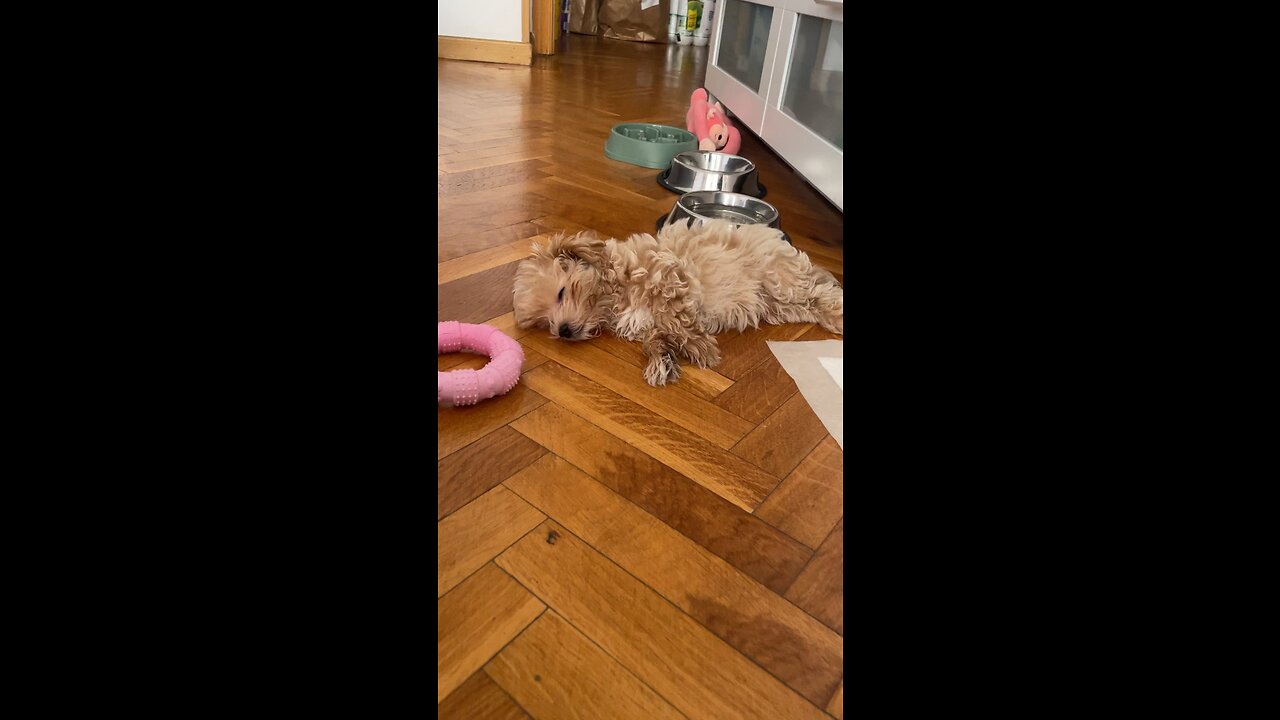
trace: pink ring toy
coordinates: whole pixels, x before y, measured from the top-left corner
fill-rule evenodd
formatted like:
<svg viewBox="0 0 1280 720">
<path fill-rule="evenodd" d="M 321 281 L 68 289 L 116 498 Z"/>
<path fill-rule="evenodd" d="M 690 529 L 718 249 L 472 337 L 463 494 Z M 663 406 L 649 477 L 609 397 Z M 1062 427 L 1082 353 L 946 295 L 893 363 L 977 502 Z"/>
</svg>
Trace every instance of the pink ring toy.
<svg viewBox="0 0 1280 720">
<path fill-rule="evenodd" d="M 474 405 L 479 402 L 508 392 L 517 384 L 524 359 L 523 350 L 517 342 L 492 326 L 480 324 L 467 324 L 450 321 L 438 323 L 438 355 L 456 352 L 460 350 L 488 355 L 491 361 L 480 370 L 465 369 L 438 373 L 438 404 L 445 407 Z"/>
</svg>

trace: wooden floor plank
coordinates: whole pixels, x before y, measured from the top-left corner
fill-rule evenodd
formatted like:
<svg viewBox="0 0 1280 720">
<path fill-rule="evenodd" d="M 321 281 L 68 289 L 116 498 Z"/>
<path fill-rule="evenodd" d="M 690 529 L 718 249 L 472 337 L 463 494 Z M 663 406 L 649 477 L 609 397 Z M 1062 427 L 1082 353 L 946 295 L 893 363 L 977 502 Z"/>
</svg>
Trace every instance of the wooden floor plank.
<svg viewBox="0 0 1280 720">
<path fill-rule="evenodd" d="M 532 218 L 547 211 L 539 200 L 530 204 L 489 210 L 483 208 L 466 210 L 455 213 L 461 217 L 453 218 L 437 212 L 439 240 L 438 251 L 439 261 L 468 254 L 486 246 L 479 243 L 481 239 L 487 240 L 489 246 L 520 239 L 519 233 L 527 231 L 527 227 Z M 513 193 L 522 192 L 522 183 L 506 188 L 498 188 Z"/>
<path fill-rule="evenodd" d="M 515 273 L 520 260 L 513 260 L 502 265 L 496 266 L 438 286 L 438 322 L 453 321 L 468 323 L 479 323 L 489 318 L 513 311 L 513 296 L 511 290 L 514 285 Z"/>
<path fill-rule="evenodd" d="M 546 402 L 546 398 L 533 391 L 523 383 L 518 383 L 510 392 L 484 401 L 475 405 L 446 408 L 438 406 L 437 419 L 437 441 L 438 461 Z"/>
<path fill-rule="evenodd" d="M 507 127 L 490 128 L 479 130 L 473 126 L 468 132 L 453 131 L 451 140 L 460 140 L 464 143 L 474 144 L 489 141 L 511 142 L 525 135 L 515 128 Z M 440 166 L 447 172 L 459 172 L 447 166 Z"/>
<path fill-rule="evenodd" d="M 731 448 L 756 426 L 711 403 L 684 391 L 676 385 L 658 388 L 648 385 L 643 378 L 642 371 L 609 353 L 593 345 L 593 341 L 581 342 L 568 342 L 531 334 L 522 339 L 521 343 L 569 369 L 601 385 L 724 449 Z"/>
<path fill-rule="evenodd" d="M 469 678 L 438 705 L 437 719 L 442 720 L 529 720 L 530 716 L 521 708 L 482 670 L 472 674 Z"/>
<path fill-rule="evenodd" d="M 795 340 L 800 341 L 838 340 L 843 341 L 845 336 L 827 330 L 819 326 L 815 326 L 804 333 Z"/>
<path fill-rule="evenodd" d="M 511 427 L 563 458 L 651 514 L 780 595 L 786 591 L 812 555 L 812 551 L 796 540 L 624 442 L 553 403 L 548 403 L 512 423 Z"/>
<path fill-rule="evenodd" d="M 499 484 L 437 524 L 437 555 L 438 597 L 448 592 L 544 519 L 543 514 Z"/>
<path fill-rule="evenodd" d="M 536 148 L 508 152 L 498 155 L 486 157 L 475 157 L 462 152 L 444 156 L 438 158 L 438 166 L 448 173 L 452 173 L 480 168 L 491 167 L 536 158 L 551 157 L 551 151 L 547 148 Z"/>
<path fill-rule="evenodd" d="M 437 203 L 437 216 L 446 226 L 447 232 L 441 234 L 442 238 L 461 234 L 469 229 L 496 229 L 531 220 L 536 217 L 548 214 L 545 202 L 529 193 L 541 180 L 524 180 L 502 187 L 479 189 L 463 194 L 440 197 Z M 446 184 L 452 175 L 446 174 Z M 453 156 L 446 156 L 441 160 L 446 160 Z M 503 221 L 514 216 L 513 220 Z"/>
<path fill-rule="evenodd" d="M 650 688 L 553 611 L 547 611 L 487 664 L 484 671 L 522 706 L 527 709 L 539 720 L 596 720 L 600 718 L 615 720 L 683 720 L 683 716 Z"/>
<path fill-rule="evenodd" d="M 752 512 L 774 488 L 780 480 L 739 457 L 673 426 L 655 414 L 555 362 L 548 362 L 526 374 L 517 388 L 525 386 L 621 439 L 746 511 Z"/>
<path fill-rule="evenodd" d="M 547 452 L 542 446 L 508 426 L 503 426 L 457 452 L 437 462 L 437 521 L 442 519 L 489 491 L 511 475 Z"/>
<path fill-rule="evenodd" d="M 783 481 L 756 511 L 755 515 L 809 547 L 817 549 L 843 515 L 843 451 L 829 434 L 819 444 Z"/>
<path fill-rule="evenodd" d="M 677 385 L 687 391 L 713 402 L 719 395 L 727 390 L 733 385 L 734 381 L 723 376 L 711 369 L 706 369 L 695 366 L 682 366 L 681 375 Z"/>
<path fill-rule="evenodd" d="M 554 522 L 549 521 L 504 552 L 495 562 L 691 720 L 737 718 L 821 720 L 825 714 L 674 606 Z"/>
<path fill-rule="evenodd" d="M 838 720 L 843 720 L 843 680 L 827 706 L 827 712 Z"/>
<path fill-rule="evenodd" d="M 537 160 L 526 160 L 462 172 L 446 173 L 444 181 L 440 185 L 438 197 L 455 196 L 477 191 L 504 187 L 545 177 Z M 468 152 L 473 157 L 483 154 L 487 157 L 525 149 L 532 149 L 532 144 L 518 143 L 517 144 Z"/>
<path fill-rule="evenodd" d="M 531 184 L 531 191 L 548 200 L 558 200 L 572 206 L 577 204 L 603 206 L 651 218 L 648 222 L 654 229 L 638 224 L 631 226 L 620 239 L 637 232 L 654 232 L 657 217 L 670 210 L 670 202 L 644 196 L 619 186 L 609 186 L 599 183 L 594 186 L 576 179 L 545 177 Z"/>
<path fill-rule="evenodd" d="M 478 272 L 521 260 L 529 256 L 531 244 L 547 238 L 545 234 L 525 239 L 518 239 L 511 242 L 452 259 L 437 265 L 437 284 L 442 285 Z"/>
<path fill-rule="evenodd" d="M 482 213 L 486 210 L 506 210 L 519 209 L 536 210 L 538 203 L 526 196 L 512 197 L 511 192 L 526 194 L 542 180 L 540 160 L 523 160 L 517 163 L 471 170 L 465 173 L 444 173 L 444 183 L 465 182 L 467 178 L 510 176 L 508 183 L 498 187 L 475 187 L 465 192 L 459 192 L 439 198 L 435 215 L 443 215 L 449 219 L 462 219 L 455 216 L 465 213 L 473 215 Z M 525 177 L 521 170 L 534 170 L 535 176 Z"/>
<path fill-rule="evenodd" d="M 530 350 L 526 348 L 524 351 L 525 358 L 521 368 L 521 375 L 542 364 L 549 361 L 549 358 L 535 351 Z"/>
<path fill-rule="evenodd" d="M 843 674 L 843 639 L 820 622 L 678 532 L 555 455 L 546 455 L 505 481 L 506 486 L 731 645 L 820 708 L 825 706 Z"/>
<path fill-rule="evenodd" d="M 732 449 L 733 453 L 779 478 L 785 477 L 813 450 L 827 433 L 826 428 L 801 393 L 796 393 Z"/>
<path fill-rule="evenodd" d="M 636 178 L 631 181 L 631 189 L 641 194 L 654 198 L 666 198 L 668 203 L 673 206 L 682 194 L 673 192 L 658 184 L 657 183 L 657 173 L 652 177 L 648 177 Z"/>
<path fill-rule="evenodd" d="M 441 236 L 438 240 L 438 263 L 507 243 L 532 237 L 544 232 L 546 228 L 527 221 L 523 221 L 479 233 L 458 232 L 456 236 Z"/>
<path fill-rule="evenodd" d="M 823 543 L 806 568 L 787 592 L 786 597 L 842 635 L 844 630 L 843 615 L 843 518 Z"/>
<path fill-rule="evenodd" d="M 779 208 L 779 213 L 783 218 L 783 223 L 788 232 L 794 230 L 798 235 L 810 238 L 814 241 L 812 247 L 807 247 L 800 248 L 807 252 L 822 253 L 825 248 L 829 248 L 841 242 L 841 238 L 837 236 L 833 238 L 830 234 L 830 223 L 813 219 L 802 213 L 785 211 Z M 784 199 L 783 201 L 784 207 L 789 201 Z"/>
<path fill-rule="evenodd" d="M 642 178 L 632 178 L 626 173 L 618 172 L 613 168 L 594 167 L 587 163 L 577 162 L 573 159 L 559 160 L 554 157 L 537 161 L 543 163 L 543 171 L 548 177 L 563 176 L 571 176 L 580 181 L 587 181 L 621 187 L 650 199 L 669 198 L 668 202 L 673 204 L 679 196 L 657 184 L 656 179 L 660 171 L 654 170 Z"/>
<path fill-rule="evenodd" d="M 665 195 L 658 197 L 642 194 L 632 189 L 626 184 L 607 184 L 576 177 L 551 174 L 545 174 L 547 182 L 562 184 L 572 189 L 581 190 L 588 190 L 623 201 L 634 203 L 638 205 L 651 207 L 655 217 L 659 217 L 664 209 L 669 211 L 673 201 L 668 199 Z"/>
<path fill-rule="evenodd" d="M 472 575 L 467 580 L 437 602 L 437 644 L 438 704 L 478 670 L 545 609 L 545 605 L 493 564 L 488 564 Z"/>
<path fill-rule="evenodd" d="M 649 206 L 640 206 L 633 203 L 621 202 L 598 196 L 588 203 L 583 197 L 563 187 L 544 183 L 540 185 L 534 184 L 529 192 L 539 208 L 545 211 L 544 215 L 562 218 L 593 230 L 603 238 L 624 239 L 637 232 L 652 233 L 656 227 L 656 220 L 661 214 Z"/>
<path fill-rule="evenodd" d="M 535 225 L 546 232 L 555 233 L 574 233 L 593 229 L 586 226 L 568 219 L 551 214 L 533 220 Z"/>
<path fill-rule="evenodd" d="M 714 401 L 732 386 L 735 382 L 711 370 L 689 365 L 681 365 L 681 377 L 673 386 L 709 401 Z M 608 333 L 605 333 L 591 341 L 593 345 L 609 353 L 635 367 L 642 370 L 646 363 L 640 343 L 622 340 Z"/>
<path fill-rule="evenodd" d="M 539 332 L 546 333 L 547 329 L 536 329 L 532 328 L 524 329 L 517 327 L 514 315 L 514 310 L 486 320 L 484 323 L 497 329 L 513 339 L 518 340 L 524 336 L 532 332 Z"/>
<path fill-rule="evenodd" d="M 491 360 L 488 356 L 462 352 L 442 356 L 438 356 L 438 371 L 467 369 L 478 370 L 486 366 Z M 535 351 L 522 346 L 522 350 L 524 354 L 524 361 L 521 367 L 521 374 L 549 360 L 546 357 Z"/>
<path fill-rule="evenodd" d="M 767 341 L 792 341 L 813 327 L 813 324 L 786 324 L 784 325 L 763 325 L 756 329 L 749 329 L 743 332 L 729 331 L 717 336 L 717 342 L 721 349 L 722 361 L 715 369 L 720 374 L 735 381 L 741 379 L 753 368 L 772 354 L 767 345 Z"/>
<path fill-rule="evenodd" d="M 484 148 L 479 148 L 468 150 L 463 146 L 461 152 L 466 152 L 474 157 L 491 157 L 519 151 L 539 151 L 550 152 L 551 148 L 549 140 L 542 136 L 532 140 L 533 135 L 523 133 L 510 142 Z M 520 168 L 535 168 L 540 171 L 546 162 L 554 158 L 547 157 L 511 163 Z M 452 172 L 451 177 L 459 177 L 468 179 L 477 175 L 483 177 L 488 169 L 482 169 L 473 171 Z"/>
<path fill-rule="evenodd" d="M 623 340 L 609 333 L 604 333 L 591 341 L 594 346 L 607 352 L 637 369 L 642 370 L 646 363 L 641 343 Z"/>
<path fill-rule="evenodd" d="M 438 372 L 442 372 L 454 369 L 464 366 L 471 366 L 473 356 L 468 353 L 458 352 L 456 353 L 450 353 L 437 356 L 438 368 Z"/>
<path fill-rule="evenodd" d="M 715 399 L 715 404 L 750 422 L 757 424 L 763 421 L 786 401 L 798 392 L 798 387 L 776 358 L 771 353 Z"/>
</svg>

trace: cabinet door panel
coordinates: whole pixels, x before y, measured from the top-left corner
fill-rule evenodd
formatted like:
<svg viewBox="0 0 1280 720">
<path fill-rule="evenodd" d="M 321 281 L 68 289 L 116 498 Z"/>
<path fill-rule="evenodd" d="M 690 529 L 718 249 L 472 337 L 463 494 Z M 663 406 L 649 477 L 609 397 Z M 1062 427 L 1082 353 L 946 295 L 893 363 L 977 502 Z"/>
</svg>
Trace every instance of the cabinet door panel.
<svg viewBox="0 0 1280 720">
<path fill-rule="evenodd" d="M 789 7 L 803 7 L 806 11 L 783 10 L 775 66 L 762 122 L 761 137 L 836 206 L 843 210 L 843 80 L 843 9 L 841 5 L 822 4 L 807 0 L 789 0 Z"/>
<path fill-rule="evenodd" d="M 843 0 L 786 0 L 784 8 L 801 14 L 832 19 L 842 19 L 843 13 Z"/>
<path fill-rule="evenodd" d="M 798 15 L 787 70 L 783 78 L 779 109 L 837 148 L 843 151 L 843 23 L 805 15 Z"/>
<path fill-rule="evenodd" d="M 733 115 L 754 131 L 760 134 L 763 115 L 772 83 L 778 33 L 781 17 L 781 0 L 722 0 L 715 12 L 711 54 L 705 83 L 708 91 L 730 109 Z"/>
<path fill-rule="evenodd" d="M 721 23 L 721 36 L 720 51 L 714 61 L 717 66 L 757 94 L 765 96 L 768 77 L 764 74 L 766 54 L 775 7 L 742 0 L 728 0 L 723 11 L 724 17 Z"/>
<path fill-rule="evenodd" d="M 753 131 L 829 200 L 843 211 L 843 2 L 839 0 L 721 0 L 713 16 L 713 30 L 705 83 L 707 90 L 727 108 L 740 124 Z"/>
</svg>

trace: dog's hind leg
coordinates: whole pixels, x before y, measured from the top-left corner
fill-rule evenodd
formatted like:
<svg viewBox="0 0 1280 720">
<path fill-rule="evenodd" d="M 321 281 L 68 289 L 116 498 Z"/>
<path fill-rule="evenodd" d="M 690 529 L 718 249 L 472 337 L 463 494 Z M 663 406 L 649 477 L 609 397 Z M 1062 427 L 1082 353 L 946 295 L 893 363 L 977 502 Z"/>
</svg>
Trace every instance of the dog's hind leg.
<svg viewBox="0 0 1280 720">
<path fill-rule="evenodd" d="M 843 335 L 843 288 L 831 283 L 830 285 L 821 285 L 815 288 L 817 292 L 814 299 L 813 309 L 821 326 L 830 331 Z"/>
<path fill-rule="evenodd" d="M 843 335 L 843 289 L 834 283 L 834 278 L 831 283 L 823 283 L 783 299 L 772 297 L 767 298 L 770 303 L 761 319 L 770 324 L 803 323 L 817 323 L 826 329 Z"/>
<path fill-rule="evenodd" d="M 807 294 L 806 308 L 812 313 L 812 321 L 817 322 L 824 328 L 832 332 L 843 334 L 843 303 L 844 291 L 835 278 L 828 270 L 817 265 L 811 265 L 808 274 L 814 283 Z"/>
</svg>

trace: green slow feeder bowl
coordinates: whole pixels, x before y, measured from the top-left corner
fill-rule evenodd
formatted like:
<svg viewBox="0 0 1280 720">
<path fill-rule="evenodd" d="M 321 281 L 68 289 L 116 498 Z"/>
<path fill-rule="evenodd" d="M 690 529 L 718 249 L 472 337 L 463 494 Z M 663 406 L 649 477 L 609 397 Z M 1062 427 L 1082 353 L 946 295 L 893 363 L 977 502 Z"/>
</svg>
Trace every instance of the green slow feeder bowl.
<svg viewBox="0 0 1280 720">
<path fill-rule="evenodd" d="M 696 137 L 688 131 L 674 127 L 644 123 L 625 123 L 613 126 L 605 146 L 605 155 L 612 159 L 653 169 L 666 169 L 674 157 L 680 153 L 697 150 L 698 145 Z"/>
</svg>

